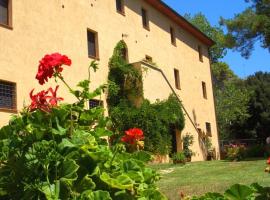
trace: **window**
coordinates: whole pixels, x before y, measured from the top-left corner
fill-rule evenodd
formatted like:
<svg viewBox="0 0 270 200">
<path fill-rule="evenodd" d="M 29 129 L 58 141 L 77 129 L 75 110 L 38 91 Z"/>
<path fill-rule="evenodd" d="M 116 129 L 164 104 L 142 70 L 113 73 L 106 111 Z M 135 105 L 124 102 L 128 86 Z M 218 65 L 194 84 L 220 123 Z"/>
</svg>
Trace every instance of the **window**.
<svg viewBox="0 0 270 200">
<path fill-rule="evenodd" d="M 212 136 L 211 128 L 211 124 L 208 122 L 206 122 L 206 132 L 207 136 L 211 136 L 210 137 Z"/>
<path fill-rule="evenodd" d="M 121 54 L 122 58 L 126 61 L 128 61 L 128 51 L 127 47 L 125 47 L 121 49 Z"/>
<path fill-rule="evenodd" d="M 206 100 L 207 99 L 207 95 L 206 84 L 205 82 L 202 82 L 202 86 L 203 96 Z"/>
<path fill-rule="evenodd" d="M 176 45 L 176 42 L 175 31 L 173 27 L 170 27 L 170 32 L 171 40 L 171 44 Z"/>
<path fill-rule="evenodd" d="M 0 0 L 0 25 L 9 26 L 10 28 L 12 24 L 11 23 L 11 1 L 13 0 Z"/>
<path fill-rule="evenodd" d="M 91 31 L 93 30 L 88 30 L 87 32 L 88 48 L 88 55 L 91 59 L 92 58 L 98 59 L 98 37 L 97 32 Z"/>
<path fill-rule="evenodd" d="M 181 89 L 180 84 L 180 79 L 179 70 L 175 69 L 174 70 L 175 83 L 175 87 L 178 89 Z"/>
<path fill-rule="evenodd" d="M 0 111 L 16 111 L 17 107 L 16 102 L 16 84 L 14 83 L 0 80 Z"/>
<path fill-rule="evenodd" d="M 91 99 L 89 102 L 89 107 L 90 109 L 98 107 L 103 107 L 103 101 L 94 99 Z"/>
<path fill-rule="evenodd" d="M 203 61 L 203 55 L 201 46 L 198 46 L 199 59 L 202 63 Z"/>
<path fill-rule="evenodd" d="M 147 55 L 145 55 L 145 60 L 148 62 L 152 63 L 153 60 L 151 56 Z"/>
<path fill-rule="evenodd" d="M 116 0 L 116 8 L 117 12 L 124 15 L 125 14 L 124 9 L 124 2 L 123 1 L 125 0 Z"/>
<path fill-rule="evenodd" d="M 147 10 L 146 11 L 143 7 L 141 11 L 142 13 L 142 19 L 143 27 L 147 29 L 148 31 L 149 29 L 149 22 Z"/>
</svg>

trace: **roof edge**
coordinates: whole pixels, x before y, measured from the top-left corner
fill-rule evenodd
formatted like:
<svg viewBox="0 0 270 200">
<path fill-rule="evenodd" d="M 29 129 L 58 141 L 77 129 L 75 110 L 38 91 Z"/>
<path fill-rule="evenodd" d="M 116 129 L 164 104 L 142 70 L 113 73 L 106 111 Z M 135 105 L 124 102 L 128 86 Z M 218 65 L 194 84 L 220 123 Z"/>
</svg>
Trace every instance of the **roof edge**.
<svg viewBox="0 0 270 200">
<path fill-rule="evenodd" d="M 190 33 L 201 41 L 209 47 L 213 46 L 216 43 L 213 40 L 201 31 L 195 26 L 182 16 L 176 11 L 161 0 L 143 0 L 159 11 L 169 18 L 181 27 Z"/>
</svg>

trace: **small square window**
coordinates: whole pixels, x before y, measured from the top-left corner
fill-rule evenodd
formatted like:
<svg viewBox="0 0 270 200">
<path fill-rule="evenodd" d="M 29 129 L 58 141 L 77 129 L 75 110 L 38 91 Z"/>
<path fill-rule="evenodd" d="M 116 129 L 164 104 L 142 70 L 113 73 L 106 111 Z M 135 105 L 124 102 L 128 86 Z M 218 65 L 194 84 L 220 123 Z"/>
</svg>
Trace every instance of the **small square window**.
<svg viewBox="0 0 270 200">
<path fill-rule="evenodd" d="M 12 22 L 11 18 L 12 14 L 12 8 L 11 10 L 12 6 L 11 7 L 12 3 L 12 0 L 0 0 L 0 25 L 2 25 L 6 27 L 10 27 L 12 26 L 11 22 Z"/>
<path fill-rule="evenodd" d="M 203 96 L 206 100 L 207 98 L 207 94 L 206 83 L 204 82 L 202 82 L 202 88 Z"/>
<path fill-rule="evenodd" d="M 206 132 L 207 136 L 211 137 L 212 136 L 211 127 L 211 123 L 207 122 L 206 123 Z"/>
<path fill-rule="evenodd" d="M 94 99 L 90 99 L 92 100 L 89 100 L 89 107 L 90 109 L 98 107 L 103 107 L 103 101 Z"/>
<path fill-rule="evenodd" d="M 198 47 L 199 58 L 200 62 L 203 62 L 203 55 L 202 48 L 203 47 L 199 46 Z"/>
<path fill-rule="evenodd" d="M 17 110 L 16 95 L 16 84 L 14 83 L 0 80 L 0 111 L 15 111 Z"/>
<path fill-rule="evenodd" d="M 181 89 L 180 84 L 180 77 L 179 70 L 175 69 L 174 70 L 175 83 L 175 87 L 180 90 Z"/>
<path fill-rule="evenodd" d="M 150 29 L 149 26 L 149 22 L 148 13 L 146 9 L 142 8 L 141 10 L 142 14 L 142 23 L 144 28 L 148 30 Z"/>
<path fill-rule="evenodd" d="M 123 15 L 125 14 L 124 7 L 124 0 L 116 0 L 116 8 L 117 12 Z"/>
<path fill-rule="evenodd" d="M 152 63 L 153 60 L 151 56 L 147 55 L 145 55 L 145 60 L 148 62 Z"/>
<path fill-rule="evenodd" d="M 175 47 L 176 46 L 176 42 L 175 31 L 173 27 L 170 27 L 170 31 L 171 41 L 171 45 L 172 43 Z"/>
<path fill-rule="evenodd" d="M 98 59 L 99 55 L 98 57 L 98 37 L 97 32 L 95 32 L 93 31 L 88 29 L 87 32 L 88 48 L 88 56 L 91 58 Z"/>
</svg>

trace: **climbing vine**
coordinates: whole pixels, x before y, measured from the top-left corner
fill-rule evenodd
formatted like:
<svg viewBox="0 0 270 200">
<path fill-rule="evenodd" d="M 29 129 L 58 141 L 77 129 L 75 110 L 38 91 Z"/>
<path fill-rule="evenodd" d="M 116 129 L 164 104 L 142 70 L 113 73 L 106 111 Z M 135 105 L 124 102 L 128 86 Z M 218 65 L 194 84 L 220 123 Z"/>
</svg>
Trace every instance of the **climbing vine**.
<svg viewBox="0 0 270 200">
<path fill-rule="evenodd" d="M 132 65 L 127 63 L 125 59 L 126 45 L 124 41 L 120 41 L 115 47 L 113 55 L 110 60 L 109 65 L 109 73 L 108 80 L 109 84 L 107 103 L 108 101 L 109 112 L 112 122 L 112 128 L 115 133 L 121 133 L 125 130 L 135 127 L 142 129 L 144 133 L 145 150 L 158 154 L 167 154 L 171 152 L 172 146 L 172 127 L 181 131 L 184 127 L 184 116 L 180 105 L 176 98 L 172 94 L 167 100 L 151 103 L 143 97 L 143 90 L 142 73 L 140 68 L 137 68 Z M 116 135 L 113 137 L 117 138 L 119 136 Z"/>
</svg>

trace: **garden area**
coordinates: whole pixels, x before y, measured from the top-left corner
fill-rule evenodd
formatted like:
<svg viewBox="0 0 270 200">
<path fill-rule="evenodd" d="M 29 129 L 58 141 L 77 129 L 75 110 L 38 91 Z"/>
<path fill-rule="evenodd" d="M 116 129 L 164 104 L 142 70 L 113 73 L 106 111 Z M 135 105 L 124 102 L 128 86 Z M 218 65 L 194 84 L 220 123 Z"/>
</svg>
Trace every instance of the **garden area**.
<svg viewBox="0 0 270 200">
<path fill-rule="evenodd" d="M 264 158 L 260 160 L 250 160 L 237 162 L 223 161 L 210 161 L 189 163 L 185 165 L 164 164 L 156 165 L 151 165 L 152 168 L 158 171 L 161 175 L 161 179 L 158 183 L 159 189 L 171 200 L 178 200 L 181 198 L 196 195 L 202 195 L 208 192 L 212 192 L 223 193 L 232 185 L 237 184 L 250 185 L 254 183 L 257 183 L 263 186 L 270 186 L 270 177 L 267 173 L 263 172 L 266 167 L 266 162 Z"/>
</svg>

